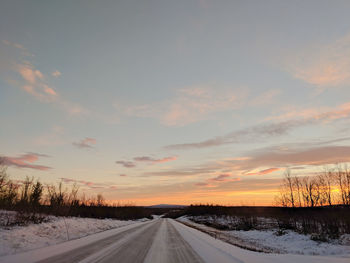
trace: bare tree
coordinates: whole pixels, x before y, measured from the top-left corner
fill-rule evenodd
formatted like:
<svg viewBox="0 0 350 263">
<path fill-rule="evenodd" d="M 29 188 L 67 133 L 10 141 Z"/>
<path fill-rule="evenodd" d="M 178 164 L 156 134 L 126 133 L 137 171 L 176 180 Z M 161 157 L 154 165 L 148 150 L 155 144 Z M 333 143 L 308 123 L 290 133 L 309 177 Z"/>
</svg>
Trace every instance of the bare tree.
<svg viewBox="0 0 350 263">
<path fill-rule="evenodd" d="M 301 207 L 302 207 L 301 196 L 301 190 L 302 186 L 301 181 L 299 178 L 300 177 L 295 176 L 294 179 L 294 187 L 296 191 L 296 193 L 298 200 L 298 206 Z"/>
<path fill-rule="evenodd" d="M 293 208 L 294 206 L 295 208 L 294 191 L 294 181 L 292 176 L 291 175 L 290 169 L 286 169 L 285 173 L 284 174 L 284 183 L 286 187 L 288 190 L 288 196 L 289 202 Z"/>
</svg>

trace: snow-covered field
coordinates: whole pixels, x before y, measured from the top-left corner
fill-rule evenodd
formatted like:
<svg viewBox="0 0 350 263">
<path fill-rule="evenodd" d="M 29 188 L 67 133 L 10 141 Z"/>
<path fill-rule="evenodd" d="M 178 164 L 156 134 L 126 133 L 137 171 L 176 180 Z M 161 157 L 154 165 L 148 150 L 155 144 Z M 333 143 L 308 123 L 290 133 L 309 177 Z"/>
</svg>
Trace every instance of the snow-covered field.
<svg viewBox="0 0 350 263">
<path fill-rule="evenodd" d="M 244 231 L 227 231 L 219 230 L 200 224 L 196 223 L 191 220 L 196 218 L 186 217 L 187 216 L 177 219 L 180 221 L 192 226 L 217 238 L 227 242 L 244 248 L 248 248 L 252 250 L 268 252 L 279 253 L 314 255 L 323 255 L 321 256 L 334 255 L 344 257 L 350 257 L 350 235 L 344 235 L 338 240 L 332 240 L 329 242 L 317 242 L 310 239 L 310 235 L 304 235 L 288 230 L 282 235 L 277 235 L 277 229 L 254 230 Z M 221 217 L 222 224 L 225 219 Z"/>
<path fill-rule="evenodd" d="M 26 226 L 15 226 L 5 227 L 6 222 L 13 220 L 16 214 L 12 212 L 0 210 L 0 256 L 17 253 L 37 248 L 39 248 L 67 241 L 110 229 L 132 224 L 136 222 L 144 221 L 148 219 L 133 221 L 124 221 L 109 219 L 96 219 L 88 218 L 68 217 L 64 218 L 62 217 L 48 216 L 47 218 L 48 222 L 37 224 L 30 224 Z"/>
</svg>

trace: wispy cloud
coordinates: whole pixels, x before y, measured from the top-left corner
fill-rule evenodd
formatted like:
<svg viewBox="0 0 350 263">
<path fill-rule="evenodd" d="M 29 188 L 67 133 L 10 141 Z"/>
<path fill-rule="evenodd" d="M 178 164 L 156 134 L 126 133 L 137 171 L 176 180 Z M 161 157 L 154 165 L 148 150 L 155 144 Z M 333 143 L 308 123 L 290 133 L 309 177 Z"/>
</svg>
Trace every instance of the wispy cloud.
<svg viewBox="0 0 350 263">
<path fill-rule="evenodd" d="M 117 189 L 117 186 L 110 183 L 98 183 L 90 181 L 82 180 L 78 180 L 70 178 L 68 178 L 62 177 L 64 178 L 60 178 L 64 183 L 73 184 L 75 184 L 79 186 L 85 187 L 89 189 L 108 189 L 113 190 Z"/>
<path fill-rule="evenodd" d="M 234 91 L 230 88 L 218 88 L 213 85 L 204 85 L 202 86 L 193 86 L 177 90 L 173 97 L 157 103 L 123 107 L 119 104 L 115 105 L 117 109 L 122 111 L 126 116 L 130 116 L 152 118 L 158 119 L 163 124 L 167 126 L 182 126 L 209 118 L 213 114 L 230 110 L 236 109 L 242 106 L 242 98 L 245 95 L 238 91 Z"/>
<path fill-rule="evenodd" d="M 321 147 L 316 147 L 300 149 L 286 148 L 280 147 L 267 149 L 263 149 L 253 155 L 252 159 L 240 165 L 243 167 L 250 168 L 254 167 L 279 166 L 286 167 L 292 165 L 322 165 L 339 163 L 346 162 L 350 162 L 350 146 L 325 146 Z"/>
<path fill-rule="evenodd" d="M 35 162 L 39 160 L 40 157 L 48 157 L 48 156 L 44 154 L 34 153 L 28 153 L 17 156 L 19 157 L 0 156 L 0 162 L 1 162 L 5 165 L 20 168 L 27 168 L 37 170 L 45 171 L 53 168 L 50 167 L 41 165 L 34 164 Z"/>
<path fill-rule="evenodd" d="M 218 136 L 214 138 L 199 142 L 190 143 L 176 144 L 165 146 L 165 149 L 177 150 L 192 149 L 198 148 L 197 149 L 222 145 L 236 143 L 242 143 L 254 141 L 273 136 L 279 136 L 284 135 L 295 128 L 302 127 L 307 125 L 324 123 L 346 118 L 349 118 L 350 114 L 350 102 L 338 106 L 332 109 L 328 109 L 321 112 L 315 109 L 311 109 L 284 114 L 279 116 L 268 117 L 267 120 L 284 120 L 277 122 L 260 124 L 236 131 L 235 131 L 223 136 Z"/>
<path fill-rule="evenodd" d="M 137 157 L 133 158 L 134 160 L 134 161 L 138 162 L 155 163 L 163 163 L 173 161 L 177 159 L 177 157 L 175 156 L 171 156 L 158 159 L 152 157 L 146 156 L 140 156 L 142 157 Z"/>
<path fill-rule="evenodd" d="M 276 171 L 278 171 L 282 169 L 280 168 L 270 168 L 262 170 L 261 170 L 257 172 L 251 172 L 245 174 L 247 175 L 264 175 L 272 173 Z"/>
<path fill-rule="evenodd" d="M 216 177 L 209 180 L 216 182 L 220 182 L 227 181 L 230 176 L 230 174 L 221 174 Z"/>
<path fill-rule="evenodd" d="M 95 140 L 97 139 L 87 137 L 86 138 L 81 140 L 82 141 L 77 142 L 73 142 L 72 144 L 77 147 L 80 148 L 93 148 L 97 141 Z"/>
<path fill-rule="evenodd" d="M 197 149 L 236 143 L 250 142 L 254 140 L 260 139 L 272 136 L 279 136 L 287 133 L 292 128 L 300 126 L 306 122 L 302 120 L 290 120 L 292 121 L 279 122 L 281 123 L 262 124 L 246 128 L 241 130 L 235 131 L 223 136 L 218 136 L 214 138 L 199 142 L 192 143 L 176 144 L 170 145 L 163 147 L 166 149 L 175 150 L 179 150 L 192 149 L 197 148 Z"/>
<path fill-rule="evenodd" d="M 13 86 L 21 89 L 28 94 L 39 100 L 41 102 L 54 105 L 72 115 L 86 115 L 90 111 L 82 106 L 72 102 L 63 97 L 51 83 L 52 78 L 57 78 L 62 74 L 57 70 L 48 75 L 42 70 L 36 67 L 32 61 L 34 56 L 26 48 L 21 45 L 6 40 L 1 42 L 6 46 L 0 46 L 0 48 L 5 47 L 5 55 L 1 54 L 0 63 L 0 73 L 4 75 L 8 83 Z"/>
<path fill-rule="evenodd" d="M 46 102 L 50 102 L 55 100 L 57 96 L 56 92 L 53 88 L 48 85 L 43 73 L 37 69 L 29 62 L 26 62 L 21 64 L 16 65 L 15 70 L 19 73 L 22 78 L 21 88 L 26 92 L 32 95 L 42 101 Z"/>
<path fill-rule="evenodd" d="M 220 174 L 217 176 L 216 177 L 207 179 L 205 182 L 201 182 L 195 183 L 196 186 L 203 187 L 208 187 L 210 188 L 217 187 L 222 184 L 220 183 L 235 182 L 240 181 L 241 179 L 237 177 L 233 178 L 230 174 L 224 173 L 225 174 Z"/>
<path fill-rule="evenodd" d="M 137 166 L 137 163 L 144 163 L 153 164 L 164 163 L 177 160 L 177 156 L 171 156 L 160 158 L 156 158 L 148 156 L 138 156 L 140 157 L 135 157 L 134 156 L 133 161 L 126 161 L 120 160 L 122 161 L 116 161 L 116 163 L 121 165 L 125 167 L 126 168 L 133 168 Z"/>
<path fill-rule="evenodd" d="M 136 164 L 134 162 L 128 161 L 116 161 L 116 163 L 121 165 L 126 168 L 132 168 L 136 167 Z"/>
<path fill-rule="evenodd" d="M 52 75 L 52 76 L 57 78 L 61 76 L 62 74 L 60 71 L 56 70 L 50 74 Z"/>
<path fill-rule="evenodd" d="M 323 88 L 329 87 L 342 86 L 350 84 L 350 35 L 347 35 L 331 44 L 320 46 L 313 46 L 298 54 L 293 54 L 292 58 L 288 60 L 288 69 L 294 77 L 302 80 L 306 82 L 317 86 Z"/>
</svg>

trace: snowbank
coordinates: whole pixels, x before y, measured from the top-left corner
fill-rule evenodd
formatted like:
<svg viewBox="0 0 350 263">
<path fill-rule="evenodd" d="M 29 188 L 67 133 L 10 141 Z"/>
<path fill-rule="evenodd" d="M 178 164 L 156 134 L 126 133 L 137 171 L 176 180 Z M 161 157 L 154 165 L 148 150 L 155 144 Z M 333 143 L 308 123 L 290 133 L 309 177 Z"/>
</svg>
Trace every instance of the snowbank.
<svg viewBox="0 0 350 263">
<path fill-rule="evenodd" d="M 88 218 L 66 217 L 68 218 L 49 216 L 48 218 L 49 222 L 38 224 L 31 224 L 27 226 L 0 227 L 0 256 L 17 253 L 33 249 L 60 243 L 69 240 L 75 239 L 99 232 L 132 224 L 136 222 L 144 221 L 148 219 L 133 221 L 124 221 L 109 219 L 96 219 Z M 6 214 L 6 216 L 0 216 L 1 220 L 7 220 L 9 214 L 14 216 L 13 212 L 0 211 L 0 215 Z"/>
<path fill-rule="evenodd" d="M 279 253 L 329 256 L 334 255 L 344 257 L 350 257 L 350 235 L 343 235 L 339 240 L 335 240 L 328 242 L 317 242 L 310 239 L 310 235 L 305 235 L 299 234 L 293 231 L 287 231 L 282 235 L 277 235 L 276 233 L 277 229 L 263 230 L 235 231 L 224 231 L 215 229 L 201 224 L 195 223 L 189 219 L 192 218 L 184 216 L 184 217 L 178 218 L 178 221 L 183 222 L 196 228 L 212 235 L 229 243 L 237 245 L 244 248 L 244 246 L 253 250 Z"/>
</svg>

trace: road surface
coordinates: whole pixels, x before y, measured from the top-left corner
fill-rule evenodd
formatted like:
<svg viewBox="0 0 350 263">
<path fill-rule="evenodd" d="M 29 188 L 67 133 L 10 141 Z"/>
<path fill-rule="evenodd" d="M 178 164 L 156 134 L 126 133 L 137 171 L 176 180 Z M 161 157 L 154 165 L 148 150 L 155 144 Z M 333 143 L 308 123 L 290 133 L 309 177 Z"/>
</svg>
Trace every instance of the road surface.
<svg viewBox="0 0 350 263">
<path fill-rule="evenodd" d="M 41 263 L 110 263 L 114 262 L 127 263 L 136 263 L 140 262 L 151 263 L 235 263 L 275 263 L 279 262 L 288 263 L 325 263 L 329 262 L 336 263 L 349 263 L 349 258 L 292 255 L 265 254 L 244 250 L 213 238 L 197 230 L 188 227 L 172 219 L 156 219 L 148 222 L 138 223 L 88 236 L 80 239 L 70 241 L 56 245 L 0 258 L 0 262 L 13 263 L 32 263 L 36 262 Z"/>
</svg>

